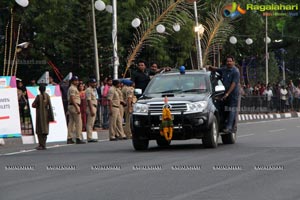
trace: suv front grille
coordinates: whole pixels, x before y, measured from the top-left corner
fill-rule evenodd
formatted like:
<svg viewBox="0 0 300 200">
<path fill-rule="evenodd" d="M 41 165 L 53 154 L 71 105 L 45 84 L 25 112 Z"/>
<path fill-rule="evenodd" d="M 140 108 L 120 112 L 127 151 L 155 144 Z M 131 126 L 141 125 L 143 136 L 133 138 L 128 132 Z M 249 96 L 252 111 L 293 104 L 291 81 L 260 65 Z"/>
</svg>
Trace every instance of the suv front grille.
<svg viewBox="0 0 300 200">
<path fill-rule="evenodd" d="M 187 106 L 186 103 L 168 103 L 172 106 L 171 107 L 170 111 L 173 112 L 178 112 L 185 111 L 187 110 Z M 160 104 L 150 104 L 149 107 L 149 111 L 152 113 L 161 113 L 162 111 L 163 106 L 164 104 L 162 103 L 158 103 Z"/>
</svg>

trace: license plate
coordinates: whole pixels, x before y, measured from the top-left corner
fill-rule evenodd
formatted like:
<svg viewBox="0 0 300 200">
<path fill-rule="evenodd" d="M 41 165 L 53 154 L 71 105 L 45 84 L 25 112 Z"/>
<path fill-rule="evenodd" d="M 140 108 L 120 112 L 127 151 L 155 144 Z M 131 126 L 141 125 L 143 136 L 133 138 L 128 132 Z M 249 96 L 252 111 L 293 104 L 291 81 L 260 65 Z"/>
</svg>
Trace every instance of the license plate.
<svg viewBox="0 0 300 200">
<path fill-rule="evenodd" d="M 159 119 L 160 120 L 162 120 L 162 116 L 160 114 Z M 174 115 L 171 116 L 172 120 L 174 120 Z"/>
</svg>

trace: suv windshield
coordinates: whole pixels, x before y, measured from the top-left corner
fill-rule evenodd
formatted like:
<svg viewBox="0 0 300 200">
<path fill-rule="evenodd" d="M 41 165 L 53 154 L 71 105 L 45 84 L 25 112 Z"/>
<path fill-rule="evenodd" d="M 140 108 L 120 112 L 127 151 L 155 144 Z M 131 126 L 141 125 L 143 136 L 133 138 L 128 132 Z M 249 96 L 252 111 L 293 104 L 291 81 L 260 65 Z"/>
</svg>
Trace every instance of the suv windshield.
<svg viewBox="0 0 300 200">
<path fill-rule="evenodd" d="M 145 92 L 146 95 L 166 93 L 183 93 L 187 94 L 189 93 L 194 94 L 205 93 L 209 91 L 210 89 L 208 78 L 209 77 L 204 74 L 187 74 L 183 75 L 177 74 L 167 74 L 169 75 L 159 76 L 155 76 L 151 82 L 150 83 Z"/>
</svg>

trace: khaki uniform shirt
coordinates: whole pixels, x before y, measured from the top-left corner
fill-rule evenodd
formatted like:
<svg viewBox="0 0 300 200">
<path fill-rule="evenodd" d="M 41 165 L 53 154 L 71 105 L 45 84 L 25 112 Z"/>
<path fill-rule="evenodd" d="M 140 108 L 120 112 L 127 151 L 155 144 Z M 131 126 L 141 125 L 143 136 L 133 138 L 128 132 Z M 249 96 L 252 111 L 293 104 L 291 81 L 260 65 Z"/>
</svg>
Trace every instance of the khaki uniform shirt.
<svg viewBox="0 0 300 200">
<path fill-rule="evenodd" d="M 120 101 L 125 102 L 124 99 L 124 97 L 121 89 L 119 87 L 117 90 L 118 94 L 119 92 Z"/>
<path fill-rule="evenodd" d="M 88 87 L 86 90 L 86 99 L 87 101 L 91 101 L 92 104 L 96 107 L 97 107 L 97 102 L 96 91 L 97 93 L 96 88 Z"/>
<path fill-rule="evenodd" d="M 118 90 L 115 86 L 111 86 L 113 87 L 110 87 L 107 97 L 108 100 L 110 100 L 113 107 L 120 107 L 120 103 L 121 99 L 120 94 L 118 91 Z"/>
<path fill-rule="evenodd" d="M 132 98 L 133 100 L 134 96 L 134 88 L 129 86 L 124 86 L 122 89 L 122 91 L 125 102 L 128 102 L 128 98 Z"/>
<path fill-rule="evenodd" d="M 125 85 L 124 85 L 121 91 L 122 91 L 123 98 L 126 103 L 127 101 L 127 92 L 129 87 Z"/>
<path fill-rule="evenodd" d="M 80 94 L 76 86 L 72 84 L 71 85 L 68 90 L 68 100 L 70 105 L 71 102 L 70 97 L 73 96 L 74 96 L 74 101 L 78 104 L 80 105 L 81 103 Z"/>
</svg>

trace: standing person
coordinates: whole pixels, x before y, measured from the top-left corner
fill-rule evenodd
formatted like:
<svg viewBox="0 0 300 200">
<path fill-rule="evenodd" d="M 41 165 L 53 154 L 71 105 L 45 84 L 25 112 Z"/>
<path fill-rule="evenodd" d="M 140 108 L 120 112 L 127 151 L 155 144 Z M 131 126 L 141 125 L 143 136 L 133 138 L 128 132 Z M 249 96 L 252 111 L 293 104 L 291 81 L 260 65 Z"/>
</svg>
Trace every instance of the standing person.
<svg viewBox="0 0 300 200">
<path fill-rule="evenodd" d="M 234 131 L 234 126 L 237 112 L 238 108 L 239 92 L 239 86 L 240 74 L 238 69 L 235 65 L 234 59 L 231 55 L 226 58 L 226 67 L 224 68 L 209 67 L 210 70 L 215 71 L 216 71 L 221 74 L 225 88 L 225 94 L 223 98 L 225 105 L 225 111 L 228 111 L 228 115 L 227 117 L 225 129 L 222 131 L 225 133 L 230 133 Z"/>
<path fill-rule="evenodd" d="M 154 62 L 152 64 L 151 62 L 151 66 L 150 69 L 155 72 L 158 72 L 159 68 L 158 69 L 158 64 Z"/>
<path fill-rule="evenodd" d="M 145 62 L 143 61 L 139 61 L 138 63 L 138 67 L 137 71 L 133 72 L 132 75 L 131 80 L 135 83 L 135 87 L 143 90 L 142 91 L 143 93 L 148 84 L 150 80 L 150 76 L 160 72 L 163 70 L 170 70 L 170 68 L 169 67 L 165 68 L 158 69 L 155 71 L 154 71 L 150 69 L 146 68 Z"/>
<path fill-rule="evenodd" d="M 117 137 L 120 137 L 125 139 L 126 137 L 123 130 L 122 121 L 119 108 L 122 106 L 120 102 L 121 100 L 121 98 L 119 94 L 118 89 L 120 86 L 120 81 L 118 80 L 113 80 L 112 87 L 111 87 L 107 96 L 109 108 L 109 135 L 110 141 L 114 141 L 117 140 Z"/>
<path fill-rule="evenodd" d="M 81 102 L 80 105 L 80 109 L 82 124 L 82 131 L 86 131 L 86 127 L 87 117 L 86 115 L 87 105 L 86 95 L 85 86 L 83 83 L 79 83 L 78 88 L 77 86 L 79 93 Z"/>
<path fill-rule="evenodd" d="M 271 87 L 268 85 L 266 90 L 264 91 L 263 96 L 264 94 L 267 98 L 267 109 L 268 109 L 267 111 L 269 112 L 273 110 L 272 101 L 273 93 Z"/>
<path fill-rule="evenodd" d="M 288 92 L 285 86 L 286 85 L 282 85 L 280 91 L 280 111 L 282 112 L 286 112 L 286 105 Z"/>
<path fill-rule="evenodd" d="M 28 102 L 26 96 L 26 90 L 25 86 L 24 86 L 22 81 L 18 81 L 17 84 L 17 91 L 19 107 L 20 117 L 22 118 L 22 122 L 25 123 L 25 109 L 27 106 Z"/>
<path fill-rule="evenodd" d="M 294 111 L 294 101 L 295 87 L 291 79 L 288 85 L 288 102 L 290 111 Z"/>
<path fill-rule="evenodd" d="M 127 138 L 130 139 L 132 138 L 132 136 L 130 124 L 130 118 L 133 111 L 133 103 L 134 89 L 132 86 L 132 81 L 128 80 L 125 80 L 124 82 L 124 86 L 122 89 L 123 96 L 127 106 L 125 108 L 125 123 L 124 132 Z"/>
<path fill-rule="evenodd" d="M 54 86 L 58 84 L 54 81 L 53 77 L 49 76 L 49 85 L 53 85 Z"/>
<path fill-rule="evenodd" d="M 97 88 L 96 90 L 97 84 L 97 82 L 95 78 L 91 78 L 89 82 L 89 86 L 86 90 L 87 109 L 86 111 L 87 115 L 87 122 L 86 126 L 87 134 L 87 141 L 88 143 L 93 142 L 98 142 L 98 141 L 92 138 L 93 129 L 97 112 L 98 97 Z"/>
<path fill-rule="evenodd" d="M 295 87 L 295 94 L 294 92 L 295 98 L 295 110 L 298 112 L 300 112 L 300 85 L 299 83 L 297 87 Z"/>
<path fill-rule="evenodd" d="M 69 101 L 68 108 L 69 116 L 68 131 L 68 135 L 67 144 L 74 144 L 73 137 L 72 133 L 75 125 L 76 139 L 76 144 L 85 144 L 82 140 L 82 123 L 80 109 L 81 100 L 80 99 L 80 95 L 78 90 L 77 87 L 79 83 L 79 79 L 76 75 L 71 78 L 71 84 L 68 90 L 68 103 Z"/>
<path fill-rule="evenodd" d="M 30 82 L 30 86 L 37 86 L 35 78 L 34 80 L 33 78 Z"/>
<path fill-rule="evenodd" d="M 109 125 L 109 109 L 107 96 L 111 86 L 112 86 L 113 80 L 112 82 L 112 78 L 108 77 L 110 78 L 107 78 L 107 81 L 103 88 L 102 94 L 102 98 L 101 102 L 102 100 L 103 112 L 103 123 L 102 128 L 104 129 L 108 129 Z"/>
<path fill-rule="evenodd" d="M 123 127 L 124 115 L 124 110 L 126 109 L 126 105 L 127 106 L 125 101 L 124 100 L 124 96 L 122 90 L 124 86 L 124 85 L 123 81 L 120 81 L 120 86 L 117 91 L 119 92 L 120 101 L 120 105 L 121 104 L 119 108 L 122 124 Z"/>
<path fill-rule="evenodd" d="M 103 81 L 100 82 L 100 83 L 96 85 L 97 97 L 97 110 L 94 124 L 94 128 L 100 128 L 103 123 L 102 112 L 103 112 L 101 103 L 102 95 L 101 89 L 103 84 Z M 94 77 L 90 77 L 90 79 L 97 79 Z"/>
<path fill-rule="evenodd" d="M 39 146 L 35 148 L 38 150 L 45 150 L 46 148 L 46 144 L 47 136 L 49 132 L 49 120 L 54 121 L 53 110 L 52 112 L 52 107 L 49 95 L 45 92 L 46 88 L 44 84 L 39 87 L 40 94 L 36 96 L 36 97 L 32 105 L 33 108 L 36 108 L 36 133 L 38 137 L 39 145 Z"/>
</svg>

